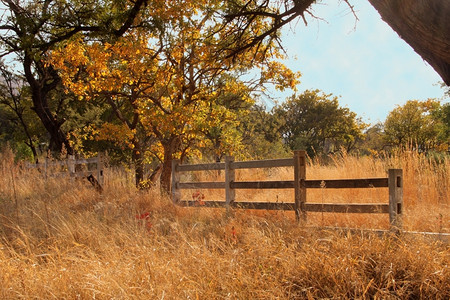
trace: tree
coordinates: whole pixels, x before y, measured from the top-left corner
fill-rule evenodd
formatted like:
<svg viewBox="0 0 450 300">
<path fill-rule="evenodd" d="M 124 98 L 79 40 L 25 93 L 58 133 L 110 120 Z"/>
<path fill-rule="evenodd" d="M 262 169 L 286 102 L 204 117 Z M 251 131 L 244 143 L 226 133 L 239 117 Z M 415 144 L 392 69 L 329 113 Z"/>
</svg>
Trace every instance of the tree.
<svg viewBox="0 0 450 300">
<path fill-rule="evenodd" d="M 387 145 L 384 130 L 384 123 L 379 122 L 367 128 L 364 132 L 364 138 L 360 140 L 357 144 L 357 148 L 363 155 L 367 155 L 371 154 L 373 155 L 377 155 L 385 150 Z"/>
<path fill-rule="evenodd" d="M 194 155 L 198 158 L 204 156 L 213 158 L 216 161 L 221 161 L 225 155 L 233 155 L 242 157 L 245 148 L 242 142 L 242 134 L 240 127 L 249 112 L 249 108 L 255 103 L 251 95 L 252 91 L 252 87 L 245 84 L 239 83 L 238 79 L 232 76 L 223 76 L 216 87 L 221 91 L 217 98 L 209 104 L 209 111 L 203 118 L 205 121 L 209 119 L 200 129 L 199 141 L 201 145 L 198 149 L 199 151 Z M 232 89 L 228 88 L 224 89 L 225 85 L 236 86 Z"/>
<path fill-rule="evenodd" d="M 66 99 L 54 91 L 61 85 L 60 77 L 53 67 L 44 62 L 50 50 L 57 44 L 72 37 L 81 32 L 96 34 L 97 38 L 101 34 L 117 37 L 123 35 L 133 23 L 142 7 L 146 4 L 148 0 L 138 0 L 132 3 L 126 1 L 100 2 L 89 0 L 74 1 L 70 2 L 57 0 L 25 1 L 4 0 L 0 1 L 6 8 L 6 12 L 0 17 L 0 29 L 2 33 L 0 39 L 1 52 L 0 57 L 11 56 L 22 65 L 24 77 L 30 88 L 32 103 L 32 107 L 50 136 L 50 149 L 59 153 L 64 145 L 70 155 L 73 151 L 65 133 L 61 128 L 65 120 L 61 116 L 60 111 L 52 110 L 52 107 L 62 109 L 66 106 Z"/>
<path fill-rule="evenodd" d="M 440 121 L 439 138 L 442 142 L 447 144 L 447 151 L 450 151 L 450 103 L 448 102 L 444 104 L 443 104 L 435 114 L 436 118 Z M 442 83 L 442 87 L 444 90 L 444 95 L 443 99 L 447 99 L 447 101 L 450 100 L 450 86 L 445 87 L 444 83 L 443 85 Z"/>
<path fill-rule="evenodd" d="M 450 85 L 450 38 L 450 23 L 448 19 L 450 12 L 450 2 L 446 0 L 435 0 L 431 1 L 423 0 L 414 1 L 406 0 L 368 0 L 375 7 L 385 21 L 425 60 L 429 63 L 442 78 L 446 84 Z M 287 0 L 281 1 L 259 0 L 248 0 L 244 1 L 234 0 L 228 2 L 227 10 L 223 11 L 228 24 L 238 25 L 238 29 L 229 29 L 224 25 L 224 29 L 232 36 L 230 46 L 230 55 L 255 47 L 260 47 L 261 43 L 266 40 L 280 43 L 280 29 L 287 24 L 300 17 L 307 24 L 306 15 L 315 18 L 310 8 L 319 1 L 309 0 Z M 344 0 L 356 16 L 351 0 Z"/>
<path fill-rule="evenodd" d="M 9 136 L 9 141 L 13 141 L 17 143 L 23 142 L 29 149 L 34 160 L 38 160 L 37 145 L 38 141 L 36 137 L 36 127 L 34 123 L 37 121 L 31 114 L 29 107 L 30 98 L 23 79 L 12 72 L 9 69 L 3 62 L 0 62 L 0 108 L 2 112 L 2 131 Z"/>
<path fill-rule="evenodd" d="M 436 113 L 440 108 L 440 102 L 430 99 L 426 101 L 408 100 L 403 106 L 399 106 L 389 113 L 384 125 L 384 129 L 387 141 L 393 145 L 399 147 L 406 147 L 415 149 L 419 151 L 427 151 L 436 147 L 440 142 L 438 138 L 439 130 L 439 121 L 436 117 Z"/>
<path fill-rule="evenodd" d="M 450 107 L 450 102 L 442 105 L 433 111 L 432 112 L 432 117 L 436 123 L 438 134 L 437 136 L 438 144 L 437 150 L 446 151 L 450 151 Z"/>
<path fill-rule="evenodd" d="M 257 58 L 253 50 L 230 59 L 221 50 L 221 42 L 228 37 L 217 31 L 218 24 L 210 9 L 211 5 L 222 5 L 222 1 L 210 1 L 189 3 L 182 1 L 165 2 L 161 10 L 151 12 L 161 21 L 153 32 L 136 29 L 114 43 L 85 43 L 81 37 L 65 44 L 52 54 L 51 63 L 58 71 L 66 87 L 82 99 L 108 101 L 122 125 L 111 128 L 108 135 L 129 143 L 136 155 L 156 156 L 162 163 L 161 185 L 164 190 L 168 191 L 170 187 L 171 163 L 174 158 L 182 158 L 195 146 L 202 146 L 205 135 L 210 134 L 210 139 L 217 139 L 218 134 L 222 143 L 236 132 L 222 126 L 238 121 L 231 109 L 233 101 L 239 106 L 252 101 L 249 94 L 252 90 L 272 82 L 279 88 L 295 87 L 298 76 L 276 60 Z M 255 68 L 260 70 L 260 75 L 257 80 L 253 78 L 245 82 L 237 78 Z M 145 149 L 141 143 L 144 138 L 156 140 L 151 146 Z M 269 45 L 273 56 L 277 58 L 282 56 L 274 45 Z M 133 160 L 139 165 L 138 156 Z M 142 176 L 137 174 L 137 183 Z M 142 136 L 138 135 L 141 127 Z"/>
<path fill-rule="evenodd" d="M 362 122 L 357 119 L 355 113 L 351 112 L 348 108 L 340 107 L 338 101 L 338 97 L 332 97 L 332 94 L 322 94 L 319 90 L 307 91 L 302 94 L 293 96 L 289 98 L 282 104 L 275 108 L 275 115 L 283 122 L 280 131 L 286 143 L 291 150 L 300 149 L 305 149 L 311 157 L 318 153 L 327 153 L 335 151 L 339 151 L 341 147 L 345 147 L 347 151 L 352 150 L 357 140 L 362 137 L 362 131 L 365 126 Z"/>
<path fill-rule="evenodd" d="M 242 140 L 247 158 L 257 159 L 278 158 L 291 155 L 284 143 L 279 129 L 281 125 L 278 117 L 271 112 L 267 111 L 265 106 L 255 104 L 249 109 L 249 113 L 243 118 L 239 129 L 242 133 Z"/>
</svg>

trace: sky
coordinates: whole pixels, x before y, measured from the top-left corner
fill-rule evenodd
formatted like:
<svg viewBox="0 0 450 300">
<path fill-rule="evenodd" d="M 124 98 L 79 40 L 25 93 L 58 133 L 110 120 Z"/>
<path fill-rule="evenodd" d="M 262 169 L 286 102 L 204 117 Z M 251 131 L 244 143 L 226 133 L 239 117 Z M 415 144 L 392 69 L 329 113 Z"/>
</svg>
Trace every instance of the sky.
<svg viewBox="0 0 450 300">
<path fill-rule="evenodd" d="M 368 123 L 384 122 L 389 112 L 399 105 L 403 105 L 408 100 L 425 100 L 429 98 L 442 98 L 444 93 L 439 83 L 443 81 L 433 68 L 429 65 L 383 21 L 376 10 L 367 1 L 355 0 L 350 2 L 354 4 L 358 21 L 345 2 L 341 1 L 331 0 L 324 4 L 316 4 L 313 8 L 313 13 L 322 20 L 307 17 L 308 25 L 306 27 L 301 19 L 285 28 L 282 43 L 290 58 L 285 62 L 292 70 L 302 72 L 298 93 L 308 89 L 318 89 L 339 97 L 339 105 L 347 107 Z M 273 95 L 281 101 L 293 93 L 289 92 Z"/>
</svg>

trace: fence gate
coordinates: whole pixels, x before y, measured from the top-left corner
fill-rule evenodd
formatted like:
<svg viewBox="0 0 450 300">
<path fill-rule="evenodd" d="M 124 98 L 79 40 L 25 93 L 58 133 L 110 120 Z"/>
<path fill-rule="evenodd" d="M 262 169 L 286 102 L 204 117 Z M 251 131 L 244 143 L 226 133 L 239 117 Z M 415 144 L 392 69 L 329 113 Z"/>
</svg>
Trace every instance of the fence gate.
<svg viewBox="0 0 450 300">
<path fill-rule="evenodd" d="M 84 177 L 88 179 L 97 191 L 101 192 L 104 184 L 104 161 L 103 154 L 99 153 L 97 157 L 76 159 L 72 154 L 66 160 L 52 161 L 46 158 L 45 162 L 37 164 L 27 164 L 26 168 L 37 168 L 46 176 L 63 177 L 68 176 L 76 178 L 80 178 Z M 95 164 L 95 168 L 91 167 Z"/>
</svg>

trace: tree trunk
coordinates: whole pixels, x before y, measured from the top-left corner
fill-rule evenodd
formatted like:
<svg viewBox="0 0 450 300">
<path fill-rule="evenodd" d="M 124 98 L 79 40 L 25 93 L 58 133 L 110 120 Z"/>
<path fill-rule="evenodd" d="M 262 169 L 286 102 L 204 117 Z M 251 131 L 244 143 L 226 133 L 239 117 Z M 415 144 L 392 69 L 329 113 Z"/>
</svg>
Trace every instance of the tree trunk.
<svg viewBox="0 0 450 300">
<path fill-rule="evenodd" d="M 173 159 L 171 155 L 166 155 L 166 152 L 164 156 L 164 161 L 162 167 L 161 175 L 160 178 L 160 182 L 161 190 L 164 192 L 169 193 L 171 189 L 171 175 L 172 169 L 171 171 L 172 165 L 172 161 Z"/>
<path fill-rule="evenodd" d="M 178 150 L 179 146 L 179 138 L 173 137 L 163 143 L 164 153 L 164 160 L 162 165 L 162 169 L 160 178 L 160 182 L 161 190 L 166 193 L 169 194 L 171 190 L 171 183 L 172 165 L 173 157 L 174 153 Z"/>
<path fill-rule="evenodd" d="M 54 117 L 49 108 L 45 105 L 46 101 L 45 96 L 42 95 L 38 88 L 33 88 L 32 93 L 33 109 L 39 117 L 50 136 L 50 143 L 49 147 L 52 152 L 59 153 L 61 152 L 63 145 L 64 145 L 69 155 L 73 155 L 73 150 L 67 138 L 65 133 L 61 129 L 62 122 L 60 122 Z"/>
<path fill-rule="evenodd" d="M 144 177 L 144 168 L 142 152 L 141 153 L 140 148 L 135 146 L 135 147 L 132 152 L 132 160 L 134 165 L 135 171 L 135 184 L 137 188 L 140 188 L 140 183 L 143 181 Z"/>
<path fill-rule="evenodd" d="M 368 0 L 379 13 L 384 21 L 426 61 L 431 65 L 444 81 L 446 85 L 450 86 L 450 0 Z"/>
<path fill-rule="evenodd" d="M 53 69 L 53 73 L 49 68 L 42 68 L 42 70 L 48 70 L 48 74 L 41 75 L 42 78 L 36 79 L 33 74 L 32 67 L 33 61 L 30 54 L 26 53 L 23 62 L 25 77 L 30 86 L 32 95 L 33 109 L 39 117 L 50 136 L 50 150 L 56 153 L 60 153 L 64 144 L 68 155 L 73 155 L 73 149 L 70 144 L 65 133 L 62 131 L 61 126 L 65 121 L 58 120 L 51 111 L 48 104 L 48 93 L 59 83 L 59 77 Z"/>
</svg>

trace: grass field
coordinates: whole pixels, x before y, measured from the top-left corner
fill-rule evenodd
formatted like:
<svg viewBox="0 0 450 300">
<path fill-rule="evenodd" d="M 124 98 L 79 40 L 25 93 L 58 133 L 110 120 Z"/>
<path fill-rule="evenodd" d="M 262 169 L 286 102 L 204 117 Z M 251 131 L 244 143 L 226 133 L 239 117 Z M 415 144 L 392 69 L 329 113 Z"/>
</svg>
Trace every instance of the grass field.
<svg viewBox="0 0 450 300">
<path fill-rule="evenodd" d="M 449 270 L 450 256 L 449 245 L 419 237 L 378 236 L 367 233 L 350 233 L 317 229 L 317 226 L 344 226 L 366 228 L 388 228 L 388 215 L 308 214 L 308 226 L 299 226 L 290 212 L 258 212 L 238 210 L 228 213 L 222 209 L 188 208 L 174 207 L 168 197 L 162 197 L 157 190 L 137 191 L 125 173 L 112 169 L 106 170 L 104 192 L 100 195 L 86 182 L 42 177 L 35 171 L 23 169 L 13 163 L 13 155 L 6 150 L 0 154 L 0 299 L 225 299 L 315 299 L 320 298 L 361 299 L 449 299 L 450 274 Z M 332 163 L 324 164 L 317 160 L 310 163 L 307 170 L 307 179 L 385 177 L 387 168 L 404 168 L 405 230 L 450 232 L 450 160 L 446 158 L 439 162 L 414 153 L 401 153 L 389 158 L 361 158 L 344 155 L 333 157 Z M 308 202 L 388 202 L 387 189 L 376 190 L 308 191 Z M 251 201 L 293 201 L 290 192 L 270 191 L 248 191 L 238 193 L 238 198 Z M 292 179 L 289 168 L 264 171 L 244 171 L 238 174 L 240 179 Z M 217 191 L 203 191 L 208 199 L 220 197 Z M 213 181 L 217 173 L 195 175 Z"/>
</svg>

